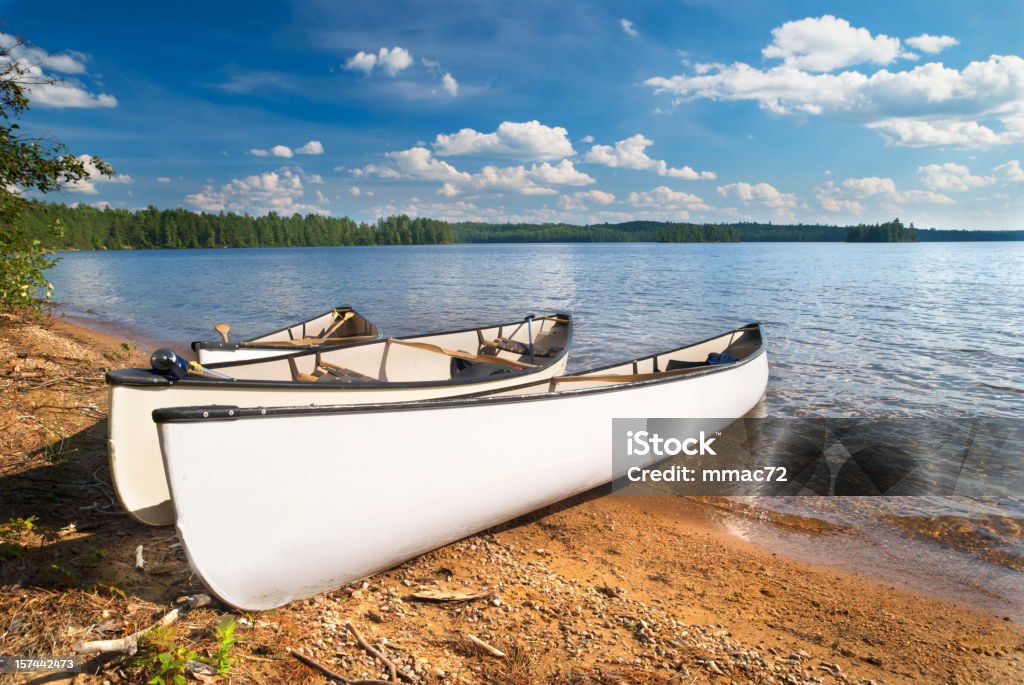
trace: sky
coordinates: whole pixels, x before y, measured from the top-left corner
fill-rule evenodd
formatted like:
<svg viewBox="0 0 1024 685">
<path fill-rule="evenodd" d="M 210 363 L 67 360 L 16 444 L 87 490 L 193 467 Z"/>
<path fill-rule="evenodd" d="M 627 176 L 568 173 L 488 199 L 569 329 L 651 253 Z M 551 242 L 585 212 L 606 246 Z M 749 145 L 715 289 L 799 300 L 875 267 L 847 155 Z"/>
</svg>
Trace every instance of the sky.
<svg viewBox="0 0 1024 685">
<path fill-rule="evenodd" d="M 97 156 L 115 166 L 116 176 L 85 181 L 46 199 L 114 208 L 181 207 L 197 211 L 318 213 L 369 220 L 398 213 L 457 221 L 611 223 L 631 220 L 856 224 L 901 219 L 921 227 L 1024 229 L 1024 2 L 775 2 L 712 0 L 402 2 L 96 3 L 0 1 L 0 40 L 8 57 L 57 83 L 33 87 L 31 109 L 20 122 L 29 134 L 57 138 L 87 162 Z"/>
</svg>

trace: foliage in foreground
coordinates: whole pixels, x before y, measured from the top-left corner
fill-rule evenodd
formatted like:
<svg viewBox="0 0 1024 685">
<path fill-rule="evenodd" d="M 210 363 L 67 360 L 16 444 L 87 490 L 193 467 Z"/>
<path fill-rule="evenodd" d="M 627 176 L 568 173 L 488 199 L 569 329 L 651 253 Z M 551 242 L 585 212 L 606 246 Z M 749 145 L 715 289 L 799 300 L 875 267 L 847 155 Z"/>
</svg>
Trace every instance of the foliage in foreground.
<svg viewBox="0 0 1024 685">
<path fill-rule="evenodd" d="M 44 271 L 56 263 L 44 240 L 24 227 L 20 220 L 29 203 L 22 195 L 29 190 L 46 193 L 58 190 L 66 185 L 90 178 L 90 167 L 100 174 L 111 175 L 114 171 L 104 162 L 96 158 L 78 158 L 70 154 L 66 146 L 58 141 L 32 138 L 25 135 L 17 122 L 29 108 L 29 98 L 32 87 L 55 83 L 53 79 L 44 76 L 38 67 L 27 61 L 22 43 L 0 45 L 0 312 L 21 310 L 38 311 L 43 304 L 37 297 L 41 290 L 48 301 L 53 287 L 45 278 Z M 56 220 L 46 227 L 48 236 L 60 237 L 64 228 Z"/>
</svg>

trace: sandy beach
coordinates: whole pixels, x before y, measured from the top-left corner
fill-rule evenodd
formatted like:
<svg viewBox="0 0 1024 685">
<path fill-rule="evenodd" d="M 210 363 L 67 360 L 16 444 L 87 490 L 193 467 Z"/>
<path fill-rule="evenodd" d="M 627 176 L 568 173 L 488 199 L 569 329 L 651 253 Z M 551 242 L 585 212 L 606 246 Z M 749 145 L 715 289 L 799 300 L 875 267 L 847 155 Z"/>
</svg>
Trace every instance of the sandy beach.
<svg viewBox="0 0 1024 685">
<path fill-rule="evenodd" d="M 715 506 L 678 498 L 616 496 L 608 488 L 594 491 L 430 553 L 359 584 L 263 613 L 237 613 L 215 603 L 192 611 L 170 628 L 164 642 L 208 657 L 217 649 L 214 628 L 226 614 L 236 621 L 235 659 L 228 678 L 198 673 L 197 680 L 243 683 L 324 682 L 326 678 L 289 654 L 295 649 L 348 679 L 389 680 L 389 669 L 357 643 L 349 622 L 397 668 L 397 678 L 410 683 L 1019 683 L 1024 677 L 1024 626 L 1008 617 L 899 588 L 884 581 L 789 559 L 729 535 Z M 0 532 L 0 655 L 69 655 L 75 641 L 119 638 L 151 625 L 180 597 L 205 591 L 193 576 L 172 528 L 145 528 L 124 515 L 113 496 L 106 456 L 106 368 L 148 365 L 148 354 L 130 341 L 77 327 L 59 319 L 32 321 L 0 318 Z M 77 683 L 146 682 L 155 673 L 137 657 L 89 657 Z M 53 676 L 0 675 L 1 682 L 62 682 Z M 261 502 L 224 502 L 225 516 L 241 515 Z M 373 527 L 373 519 L 353 513 L 352 527 Z"/>
</svg>

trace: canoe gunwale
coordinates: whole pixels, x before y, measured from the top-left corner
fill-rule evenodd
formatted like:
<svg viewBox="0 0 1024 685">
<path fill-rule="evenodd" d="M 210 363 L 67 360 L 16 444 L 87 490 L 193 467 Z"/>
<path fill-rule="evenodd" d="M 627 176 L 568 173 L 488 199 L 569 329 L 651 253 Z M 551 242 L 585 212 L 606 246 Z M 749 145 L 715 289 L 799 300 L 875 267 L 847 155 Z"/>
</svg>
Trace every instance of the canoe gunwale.
<svg viewBox="0 0 1024 685">
<path fill-rule="evenodd" d="M 656 385 L 679 382 L 711 375 L 724 374 L 751 363 L 767 353 L 766 340 L 760 323 L 754 322 L 693 343 L 630 360 L 617 362 L 567 375 L 577 377 L 630 363 L 635 363 L 698 346 L 730 334 L 757 328 L 760 343 L 757 349 L 736 362 L 712 365 L 686 373 L 595 387 L 505 396 L 490 397 L 495 391 L 485 391 L 453 397 L 392 403 L 378 403 L 351 405 L 310 405 L 283 407 L 243 407 L 220 405 L 162 408 L 153 411 L 152 416 L 155 423 L 170 423 L 212 421 L 229 421 L 264 417 L 345 414 L 364 412 L 398 412 L 445 407 L 455 408 L 483 403 L 488 404 L 505 404 L 523 402 L 556 400 L 598 394 L 623 391 Z M 504 392 L 549 382 L 545 380 L 504 388 Z"/>
</svg>

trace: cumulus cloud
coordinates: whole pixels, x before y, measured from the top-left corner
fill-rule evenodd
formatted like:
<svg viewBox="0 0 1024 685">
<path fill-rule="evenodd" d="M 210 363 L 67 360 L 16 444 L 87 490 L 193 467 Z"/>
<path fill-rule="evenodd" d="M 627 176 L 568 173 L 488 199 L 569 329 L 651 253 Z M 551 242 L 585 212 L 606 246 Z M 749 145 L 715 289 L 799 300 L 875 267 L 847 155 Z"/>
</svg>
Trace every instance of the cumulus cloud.
<svg viewBox="0 0 1024 685">
<path fill-rule="evenodd" d="M 391 77 L 395 77 L 399 73 L 413 64 L 412 54 L 404 48 L 396 46 L 392 48 L 381 47 L 376 54 L 360 51 L 346 61 L 344 65 L 345 70 L 358 71 L 368 74 L 378 67 L 387 72 Z"/>
<path fill-rule="evenodd" d="M 946 35 L 936 36 L 925 34 L 906 39 L 906 43 L 915 49 L 928 53 L 937 53 L 947 48 L 959 45 L 960 41 L 954 37 Z"/>
<path fill-rule="evenodd" d="M 829 15 L 787 22 L 781 26 L 772 30 L 773 42 L 762 50 L 763 57 L 782 59 L 786 67 L 817 72 L 824 72 L 847 66 L 869 62 L 882 65 L 886 65 L 905 55 L 899 39 L 883 35 L 873 36 L 866 28 L 855 28 L 846 20 Z"/>
<path fill-rule="evenodd" d="M 312 140 L 297 148 L 293 149 L 284 145 L 276 145 L 269 149 L 254 148 L 249 150 L 249 154 L 258 157 L 274 156 L 288 159 L 297 154 L 303 155 L 319 155 L 324 153 L 324 147 L 320 141 Z"/>
<path fill-rule="evenodd" d="M 440 156 L 455 156 L 470 155 L 511 157 L 520 159 L 542 161 L 562 158 L 574 155 L 574 150 L 567 136 L 567 130 L 561 127 L 549 127 L 535 120 L 525 122 L 502 122 L 494 133 L 482 133 L 470 128 L 465 128 L 453 134 L 439 134 L 433 144 L 436 154 Z"/>
<path fill-rule="evenodd" d="M 85 154 L 77 156 L 78 160 L 82 162 L 85 170 L 89 174 L 89 178 L 66 184 L 65 189 L 72 192 L 77 192 L 85 194 L 98 194 L 97 184 L 130 184 L 134 182 L 130 175 L 122 174 L 116 174 L 112 177 L 108 177 L 101 174 L 94 162 L 94 158 L 91 155 Z"/>
<path fill-rule="evenodd" d="M 616 200 L 615 195 L 611 193 L 599 190 L 590 190 L 577 192 L 570 195 L 562 195 L 559 199 L 559 205 L 563 210 L 576 212 L 587 211 L 589 203 L 604 206 L 611 204 Z"/>
<path fill-rule="evenodd" d="M 620 21 L 620 25 L 623 32 L 627 35 L 631 37 L 637 37 L 638 33 L 634 26 L 633 22 L 627 19 L 623 18 Z"/>
<path fill-rule="evenodd" d="M 310 141 L 295 149 L 295 154 L 316 155 L 320 155 L 324 153 L 324 148 L 321 142 L 316 140 L 310 140 Z"/>
<path fill-rule="evenodd" d="M 106 94 L 93 94 L 78 80 L 67 78 L 56 80 L 45 70 L 64 74 L 85 75 L 87 56 L 71 50 L 61 54 L 52 54 L 38 47 L 22 44 L 18 38 L 9 34 L 0 32 L 0 46 L 6 54 L 0 56 L 0 69 L 14 62 L 21 68 L 30 85 L 26 86 L 33 106 L 48 108 L 113 108 L 118 104 L 114 96 Z"/>
<path fill-rule="evenodd" d="M 539 165 L 533 164 L 530 171 L 530 177 L 537 182 L 545 184 L 578 186 L 596 183 L 595 179 L 587 174 L 576 169 L 572 161 L 565 159 L 557 165 L 552 165 L 546 162 Z"/>
<path fill-rule="evenodd" d="M 650 208 L 666 212 L 670 211 L 683 218 L 688 218 L 688 211 L 707 210 L 711 208 L 701 198 L 693 194 L 674 190 L 665 186 L 660 186 L 645 192 L 631 192 L 627 198 L 627 202 L 631 205 L 638 208 Z"/>
<path fill-rule="evenodd" d="M 898 39 L 872 35 L 832 16 L 787 23 L 773 32 L 774 42 L 763 50 L 766 57 L 782 58 L 783 64 L 763 69 L 743 63 L 695 65 L 688 74 L 650 78 L 644 83 L 658 93 L 672 94 L 678 102 L 699 98 L 728 101 L 753 101 L 771 113 L 782 115 L 834 115 L 879 131 L 891 144 L 912 147 L 946 146 L 984 148 L 1024 141 L 1024 58 L 1014 55 L 993 55 L 984 61 L 973 61 L 960 70 L 934 62 L 901 71 L 883 69 L 867 74 L 852 69 L 830 73 L 834 69 L 858 63 L 888 64 L 899 56 Z M 833 46 L 828 36 L 846 36 Z"/>
<path fill-rule="evenodd" d="M 185 200 L 187 204 L 202 211 L 213 212 L 227 211 L 260 215 L 273 211 L 280 214 L 305 213 L 327 213 L 319 205 L 305 204 L 300 201 L 304 194 L 303 176 L 300 170 L 284 169 L 278 172 L 268 172 L 239 179 L 234 179 L 218 188 L 208 185 L 200 192 L 186 196 Z"/>
<path fill-rule="evenodd" d="M 955 201 L 947 195 L 929 190 L 916 189 L 903 191 L 899 190 L 894 180 L 886 177 L 864 177 L 860 178 L 848 178 L 837 184 L 830 180 L 816 188 L 815 195 L 823 210 L 834 213 L 843 212 L 860 213 L 864 208 L 864 203 L 868 201 L 876 202 L 881 201 L 885 207 L 889 207 L 908 204 L 928 204 L 951 205 Z"/>
<path fill-rule="evenodd" d="M 157 182 L 164 184 L 170 183 L 172 178 L 168 177 L 157 177 Z"/>
<path fill-rule="evenodd" d="M 965 192 L 975 188 L 990 185 L 993 181 L 993 177 L 973 176 L 967 166 L 953 163 L 923 165 L 918 168 L 919 177 L 923 185 L 931 190 L 949 192 Z"/>
<path fill-rule="evenodd" d="M 508 190 L 527 195 L 553 194 L 557 192 L 547 186 L 555 185 L 576 186 L 587 185 L 597 182 L 591 176 L 576 169 L 571 160 L 564 160 L 554 165 L 547 162 L 531 165 L 529 169 L 522 165 L 501 167 L 488 164 L 475 173 L 461 171 L 449 163 L 434 157 L 431 150 L 418 146 L 403 151 L 386 153 L 389 164 L 383 165 L 371 164 L 351 172 L 357 177 L 367 174 L 389 179 L 406 179 L 443 182 L 438 194 L 450 197 L 458 194 L 468 187 L 483 190 Z"/>
<path fill-rule="evenodd" d="M 770 184 L 764 182 L 753 184 L 742 182 L 738 182 L 717 187 L 717 192 L 725 198 L 735 197 L 745 204 L 757 203 L 775 209 L 791 209 L 797 205 L 796 195 L 781 192 Z"/>
<path fill-rule="evenodd" d="M 585 157 L 585 161 L 614 168 L 623 168 L 656 171 L 659 175 L 688 180 L 713 179 L 717 177 L 713 172 L 705 171 L 698 172 L 688 166 L 677 168 L 669 167 L 665 161 L 652 159 L 644 150 L 654 142 L 640 134 L 635 135 L 617 142 L 614 147 L 603 145 L 593 145 Z"/>
<path fill-rule="evenodd" d="M 457 96 L 458 92 L 458 84 L 455 78 L 451 74 L 446 72 L 442 75 L 441 80 L 442 88 L 451 96 Z"/>
<path fill-rule="evenodd" d="M 1024 183 L 1024 169 L 1022 169 L 1020 161 L 1016 160 L 1011 160 L 994 168 L 993 173 L 996 178 L 1002 181 L 1014 183 Z"/>
</svg>

